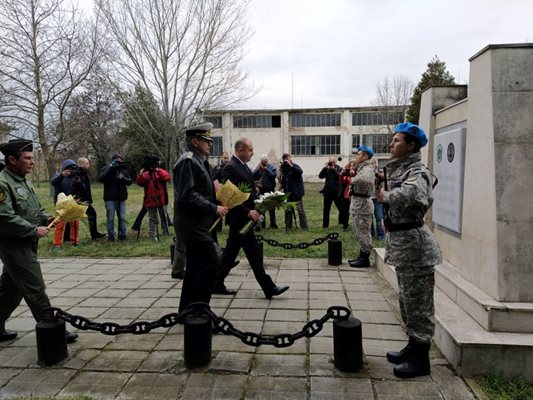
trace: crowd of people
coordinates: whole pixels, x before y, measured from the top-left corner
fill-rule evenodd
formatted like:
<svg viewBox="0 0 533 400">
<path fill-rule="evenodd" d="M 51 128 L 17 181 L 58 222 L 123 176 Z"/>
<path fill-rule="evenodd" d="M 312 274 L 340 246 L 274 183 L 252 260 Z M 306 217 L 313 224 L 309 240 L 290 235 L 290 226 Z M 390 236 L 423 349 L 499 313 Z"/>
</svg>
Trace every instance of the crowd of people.
<svg viewBox="0 0 533 400">
<path fill-rule="evenodd" d="M 134 225 L 137 231 L 145 214 L 149 215 L 149 236 L 157 240 L 159 236 L 158 224 L 166 235 L 173 224 L 176 235 L 176 252 L 172 275 L 183 279 L 179 311 L 184 311 L 193 302 L 210 302 L 212 294 L 235 295 L 237 291 L 226 287 L 225 280 L 237 263 L 238 251 L 243 250 L 259 286 L 267 300 L 289 291 L 289 286 L 278 286 L 265 270 L 260 249 L 253 230 L 241 231 L 251 221 L 258 223 L 263 217 L 253 204 L 259 195 L 275 190 L 277 180 L 295 206 L 285 211 L 285 225 L 289 229 L 299 221 L 300 229 L 309 229 L 303 203 L 304 189 L 302 168 L 293 161 L 290 154 L 284 152 L 278 172 L 265 154 L 260 157 L 260 163 L 253 172 L 247 165 L 255 152 L 251 139 L 241 137 L 234 143 L 234 156 L 226 153 L 214 170 L 207 161 L 214 141 L 211 136 L 212 124 L 206 123 L 186 129 L 186 149 L 173 167 L 174 217 L 171 223 L 167 210 L 169 173 L 162 166 L 160 160 L 153 156 L 146 157 L 135 181 L 144 188 L 143 206 Z M 387 360 L 397 365 L 393 371 L 397 377 L 406 378 L 430 374 L 429 355 L 430 341 L 434 333 L 434 307 L 433 303 L 434 267 L 442 261 L 438 244 L 423 219 L 432 202 L 432 175 L 421 162 L 420 149 L 428 143 L 425 131 L 410 123 L 403 123 L 396 126 L 390 147 L 392 157 L 384 170 L 378 170 L 373 150 L 367 146 L 359 146 L 354 159 L 343 168 L 337 165 L 336 157 L 330 158 L 319 173 L 319 178 L 325 179 L 322 227 L 328 228 L 331 205 L 335 204 L 339 212 L 338 221 L 347 230 L 351 215 L 353 231 L 360 248 L 359 257 L 348 262 L 354 268 L 369 268 L 373 235 L 380 239 L 387 233 L 385 261 L 395 266 L 398 280 L 400 308 L 409 342 L 402 350 L 387 352 Z M 49 235 L 53 218 L 42 208 L 30 182 L 25 179 L 34 166 L 32 141 L 12 140 L 0 145 L 0 149 L 5 156 L 6 166 L 0 174 L 0 256 L 4 266 L 0 278 L 0 341 L 13 340 L 17 333 L 5 329 L 5 323 L 22 299 L 26 301 L 36 321 L 50 319 L 50 305 L 37 256 L 38 240 Z M 113 154 L 110 164 L 99 171 L 98 180 L 102 182 L 107 221 L 107 239 L 111 241 L 127 239 L 125 208 L 129 186 L 133 181 L 121 155 Z M 56 200 L 59 193 L 73 196 L 86 204 L 91 238 L 96 240 L 106 235 L 98 231 L 88 172 L 91 164 L 87 158 L 64 161 L 60 171 L 51 180 Z M 243 203 L 230 209 L 218 203 L 216 197 L 216 184 L 228 180 L 236 185 L 245 184 L 250 188 L 250 197 Z M 60 222 L 55 226 L 53 246 L 59 249 L 66 236 L 73 246 L 79 245 L 79 220 L 66 223 Z M 215 220 L 225 217 L 230 231 L 224 249 L 218 243 Z M 274 211 L 269 214 L 271 230 L 278 227 Z M 66 342 L 76 341 L 77 334 L 66 332 Z M 118 218 L 118 228 L 115 232 L 115 213 Z"/>
</svg>

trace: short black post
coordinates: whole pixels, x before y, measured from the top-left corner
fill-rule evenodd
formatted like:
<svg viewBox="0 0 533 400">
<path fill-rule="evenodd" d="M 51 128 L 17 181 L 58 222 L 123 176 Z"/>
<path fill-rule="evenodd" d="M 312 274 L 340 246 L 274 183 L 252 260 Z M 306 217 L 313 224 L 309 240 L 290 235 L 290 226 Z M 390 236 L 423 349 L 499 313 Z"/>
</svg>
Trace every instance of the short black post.
<svg viewBox="0 0 533 400">
<path fill-rule="evenodd" d="M 66 333 L 65 322 L 57 319 L 50 320 L 45 320 L 41 321 L 36 324 L 36 334 L 38 358 L 38 363 L 45 366 L 50 366 L 62 361 L 67 358 L 68 354 L 66 338 Z"/>
<path fill-rule="evenodd" d="M 342 264 L 342 241 L 339 239 L 332 239 L 328 240 L 328 264 L 330 265 L 337 266 Z"/>
<path fill-rule="evenodd" d="M 353 317 L 343 320 L 338 320 L 333 323 L 334 355 L 334 364 L 336 368 L 343 372 L 357 372 L 362 368 L 363 362 L 362 329 L 361 321 Z"/>
<path fill-rule="evenodd" d="M 209 364 L 211 360 L 212 342 L 212 327 L 211 320 L 204 314 L 193 313 L 186 316 L 184 328 L 184 360 L 186 368 L 196 368 L 205 366 Z"/>
</svg>

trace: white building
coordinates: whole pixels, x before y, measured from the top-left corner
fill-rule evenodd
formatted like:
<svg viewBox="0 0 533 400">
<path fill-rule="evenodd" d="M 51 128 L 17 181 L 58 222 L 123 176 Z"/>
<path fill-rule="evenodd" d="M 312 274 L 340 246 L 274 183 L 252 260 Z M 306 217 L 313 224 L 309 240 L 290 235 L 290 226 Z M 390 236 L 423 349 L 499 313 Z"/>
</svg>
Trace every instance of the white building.
<svg viewBox="0 0 533 400">
<path fill-rule="evenodd" d="M 241 137 L 251 138 L 254 145 L 254 155 L 250 164 L 251 169 L 257 164 L 262 154 L 267 154 L 271 163 L 278 164 L 284 152 L 290 153 L 294 161 L 303 168 L 305 181 L 318 181 L 318 173 L 329 157 L 333 156 L 343 158 L 339 165 L 344 166 L 360 144 L 371 146 L 379 160 L 389 159 L 389 146 L 392 136 L 391 131 L 395 124 L 404 121 L 407 107 L 375 107 L 295 109 L 245 110 L 209 110 L 204 113 L 204 120 L 213 123 L 214 144 L 211 155 L 217 160 L 225 150 L 233 155 L 235 141 Z"/>
</svg>

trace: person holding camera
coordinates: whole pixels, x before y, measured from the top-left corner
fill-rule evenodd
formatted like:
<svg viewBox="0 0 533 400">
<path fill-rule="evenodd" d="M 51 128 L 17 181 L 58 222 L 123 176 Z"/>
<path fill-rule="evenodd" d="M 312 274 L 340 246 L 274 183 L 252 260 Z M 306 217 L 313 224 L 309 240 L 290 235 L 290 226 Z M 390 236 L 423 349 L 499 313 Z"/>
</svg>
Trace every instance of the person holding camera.
<svg viewBox="0 0 533 400">
<path fill-rule="evenodd" d="M 349 221 L 350 195 L 350 188 L 352 179 L 355 175 L 356 169 L 357 164 L 355 160 L 351 160 L 342 170 L 339 176 L 341 198 L 343 209 L 342 207 L 343 212 L 341 216 L 341 221 L 340 221 L 343 226 L 344 231 L 348 231 Z"/>
<path fill-rule="evenodd" d="M 67 159 L 62 164 L 61 171 L 55 174 L 50 182 L 54 189 L 54 203 L 56 203 L 59 193 L 63 193 L 66 195 L 72 195 L 78 199 L 79 197 L 80 180 L 79 175 L 79 167 L 72 159 Z M 80 221 L 76 220 L 67 223 L 63 221 L 59 221 L 55 226 L 53 245 L 53 250 L 59 250 L 63 242 L 63 236 L 67 230 L 69 238 L 73 246 L 77 246 L 79 242 L 79 229 Z"/>
<path fill-rule="evenodd" d="M 127 166 L 120 154 L 113 154 L 110 165 L 102 168 L 97 179 L 103 184 L 104 191 L 103 196 L 105 204 L 107 220 L 108 241 L 115 241 L 115 232 L 114 217 L 116 212 L 118 219 L 118 240 L 124 241 L 127 237 L 126 218 L 126 202 L 128 195 L 127 186 L 131 185 L 132 180 L 128 173 Z"/>
<path fill-rule="evenodd" d="M 280 167 L 280 174 L 279 179 L 282 191 L 286 193 L 290 193 L 288 200 L 290 202 L 297 202 L 296 206 L 299 218 L 301 228 L 305 230 L 308 229 L 308 224 L 303 204 L 303 197 L 305 193 L 302 175 L 303 175 L 303 171 L 300 166 L 292 162 L 292 159 L 289 153 L 284 153 L 282 156 L 282 161 Z M 285 219 L 286 229 L 292 229 L 293 219 L 296 220 L 294 209 L 287 209 L 285 212 Z"/>
<path fill-rule="evenodd" d="M 323 189 L 319 192 L 324 196 L 323 209 L 323 221 L 322 228 L 328 228 L 329 226 L 330 212 L 332 203 L 334 203 L 339 213 L 338 221 L 341 222 L 343 214 L 343 207 L 340 196 L 340 188 L 339 175 L 342 171 L 341 167 L 337 165 L 337 161 L 336 157 L 330 157 L 328 163 L 327 161 L 319 174 L 319 179 L 325 179 L 325 183 Z"/>
<path fill-rule="evenodd" d="M 91 238 L 94 240 L 107 236 L 105 233 L 100 233 L 97 228 L 97 216 L 96 211 L 92 205 L 93 200 L 92 199 L 91 184 L 89 175 L 90 163 L 89 159 L 81 157 L 77 161 L 77 165 L 79 166 L 78 173 L 78 197 L 81 202 L 88 205 L 86 213 L 88 220 L 89 227 Z"/>
<path fill-rule="evenodd" d="M 268 164 L 268 156 L 264 153 L 260 158 L 260 162 L 258 166 L 254 169 L 253 174 L 254 179 L 259 190 L 259 194 L 269 193 L 275 191 L 277 173 L 276 168 L 273 164 Z M 270 221 L 270 229 L 278 229 L 275 212 L 275 207 L 269 211 Z M 263 228 L 266 225 L 265 218 L 263 221 Z"/>
<path fill-rule="evenodd" d="M 160 159 L 156 156 L 148 156 L 143 159 L 142 168 L 137 176 L 136 183 L 144 188 L 144 193 L 143 206 L 147 209 L 149 217 L 149 236 L 158 242 L 159 239 L 157 230 L 158 220 L 158 213 L 161 224 L 163 234 L 168 235 L 169 233 L 166 214 L 164 209 L 166 198 L 165 188 L 166 182 L 170 181 L 170 175 L 167 171 L 160 167 Z"/>
</svg>

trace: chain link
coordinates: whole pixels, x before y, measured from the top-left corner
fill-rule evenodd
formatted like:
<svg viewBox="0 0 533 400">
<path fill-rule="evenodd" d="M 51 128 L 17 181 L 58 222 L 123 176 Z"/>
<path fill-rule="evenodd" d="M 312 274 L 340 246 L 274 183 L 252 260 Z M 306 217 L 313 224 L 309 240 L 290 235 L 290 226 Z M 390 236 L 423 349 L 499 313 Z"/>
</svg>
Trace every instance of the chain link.
<svg viewBox="0 0 533 400">
<path fill-rule="evenodd" d="M 339 237 L 339 233 L 333 232 L 324 237 L 315 239 L 309 243 L 304 242 L 296 244 L 286 243 L 281 243 L 273 239 L 268 239 L 261 235 L 255 235 L 256 240 L 265 242 L 271 246 L 276 247 L 281 247 L 288 250 L 295 249 L 306 249 L 311 246 L 315 246 L 320 245 L 327 240 L 332 239 L 336 239 Z"/>
<path fill-rule="evenodd" d="M 183 322 L 188 314 L 198 315 L 207 315 L 220 333 L 237 337 L 244 343 L 251 346 L 271 345 L 278 348 L 289 347 L 297 340 L 304 337 L 312 337 L 319 333 L 329 319 L 338 320 L 344 320 L 349 318 L 351 314 L 347 307 L 339 306 L 332 306 L 328 308 L 327 312 L 322 318 L 312 320 L 305 324 L 302 330 L 293 334 L 263 335 L 251 332 L 244 332 L 235 328 L 231 322 L 222 317 L 217 316 L 206 303 L 193 303 L 185 310 L 179 313 L 173 313 L 165 315 L 158 320 L 152 322 L 142 321 L 134 322 L 128 325 L 121 325 L 111 322 L 100 323 L 91 321 L 84 317 L 70 314 L 58 308 L 51 308 L 55 317 L 69 323 L 76 328 L 83 330 L 91 330 L 100 332 L 107 335 L 115 335 L 129 333 L 138 335 L 148 333 L 152 330 L 161 327 L 170 327 Z"/>
</svg>

